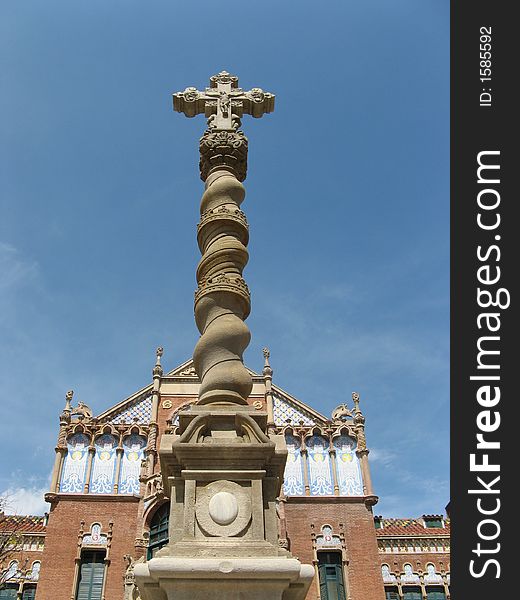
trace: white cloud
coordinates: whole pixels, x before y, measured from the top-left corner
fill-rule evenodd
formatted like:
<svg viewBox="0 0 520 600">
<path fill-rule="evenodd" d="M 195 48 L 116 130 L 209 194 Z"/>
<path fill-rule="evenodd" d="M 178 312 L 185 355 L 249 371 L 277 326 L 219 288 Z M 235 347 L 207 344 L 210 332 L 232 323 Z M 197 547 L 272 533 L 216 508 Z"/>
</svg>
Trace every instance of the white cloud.
<svg viewBox="0 0 520 600">
<path fill-rule="evenodd" d="M 390 450 L 378 448 L 371 447 L 369 456 L 371 463 L 377 463 L 382 465 L 385 467 L 389 466 L 398 458 L 398 454 Z"/>
<path fill-rule="evenodd" d="M 21 515 L 42 515 L 49 510 L 49 504 L 44 499 L 44 494 L 49 491 L 47 486 L 39 488 L 36 487 L 30 488 L 19 487 L 21 488 L 9 488 L 0 494 L 6 501 L 6 513 Z"/>
</svg>

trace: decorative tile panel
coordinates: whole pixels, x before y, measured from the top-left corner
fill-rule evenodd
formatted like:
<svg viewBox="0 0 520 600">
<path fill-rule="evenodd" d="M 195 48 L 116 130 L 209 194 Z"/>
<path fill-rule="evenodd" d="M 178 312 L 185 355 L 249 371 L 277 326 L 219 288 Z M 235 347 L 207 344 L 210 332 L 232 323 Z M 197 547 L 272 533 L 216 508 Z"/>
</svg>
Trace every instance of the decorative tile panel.
<svg viewBox="0 0 520 600">
<path fill-rule="evenodd" d="M 310 492 L 312 496 L 333 495 L 333 491 L 332 468 L 329 451 L 329 444 L 327 439 L 322 436 L 314 435 L 306 439 L 306 445 L 308 452 L 309 480 Z"/>
<path fill-rule="evenodd" d="M 301 454 L 300 441 L 298 438 L 290 435 L 285 436 L 288 453 L 284 476 L 284 492 L 286 496 L 296 496 L 304 494 L 303 463 Z"/>
<path fill-rule="evenodd" d="M 362 479 L 359 461 L 355 451 L 356 443 L 354 439 L 346 435 L 342 435 L 333 439 L 333 444 L 336 451 L 336 460 L 339 494 L 343 496 L 359 496 L 363 495 L 363 488 Z"/>
<path fill-rule="evenodd" d="M 123 454 L 121 468 L 121 474 L 119 490 L 119 494 L 139 494 L 140 488 L 139 478 L 141 465 L 141 461 L 144 457 L 144 449 L 146 445 L 146 439 L 136 434 L 132 434 L 126 438 L 123 443 Z"/>
<path fill-rule="evenodd" d="M 85 480 L 89 441 L 88 436 L 82 433 L 76 433 L 67 440 L 67 447 L 68 451 L 64 462 L 60 487 L 60 492 L 69 493 L 82 493 Z"/>
<path fill-rule="evenodd" d="M 112 435 L 106 434 L 99 437 L 95 440 L 95 450 L 90 487 L 90 492 L 97 494 L 109 494 L 113 493 L 114 479 L 116 463 L 116 455 L 117 439 Z"/>
<path fill-rule="evenodd" d="M 151 418 L 152 404 L 152 396 L 149 395 L 144 398 L 138 398 L 130 405 L 128 405 L 117 414 L 111 418 L 109 422 L 114 424 L 131 423 L 136 422 L 140 424 L 148 424 Z"/>
<path fill-rule="evenodd" d="M 305 426 L 312 426 L 316 424 L 314 419 L 310 413 L 288 401 L 277 396 L 278 395 L 273 395 L 273 407 L 275 424 L 281 427 L 285 426 L 289 423 L 293 425 L 299 425 L 301 420 Z"/>
</svg>

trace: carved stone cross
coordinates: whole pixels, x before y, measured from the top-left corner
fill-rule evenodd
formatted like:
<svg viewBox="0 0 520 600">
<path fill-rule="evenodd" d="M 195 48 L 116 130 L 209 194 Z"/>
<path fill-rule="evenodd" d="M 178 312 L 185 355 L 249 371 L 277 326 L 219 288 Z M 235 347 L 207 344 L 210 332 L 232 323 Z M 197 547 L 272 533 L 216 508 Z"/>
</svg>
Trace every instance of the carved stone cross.
<svg viewBox="0 0 520 600">
<path fill-rule="evenodd" d="M 193 117 L 198 114 L 204 114 L 208 119 L 208 128 L 215 130 L 237 130 L 240 126 L 240 118 L 245 114 L 249 114 L 256 118 L 260 117 L 274 110 L 274 95 L 266 92 L 259 88 L 253 88 L 249 91 L 245 91 L 238 87 L 238 77 L 231 75 L 225 70 L 210 78 L 210 87 L 202 92 L 193 87 L 188 87 L 183 92 L 173 93 L 173 106 L 175 111 L 183 113 L 188 117 Z"/>
</svg>

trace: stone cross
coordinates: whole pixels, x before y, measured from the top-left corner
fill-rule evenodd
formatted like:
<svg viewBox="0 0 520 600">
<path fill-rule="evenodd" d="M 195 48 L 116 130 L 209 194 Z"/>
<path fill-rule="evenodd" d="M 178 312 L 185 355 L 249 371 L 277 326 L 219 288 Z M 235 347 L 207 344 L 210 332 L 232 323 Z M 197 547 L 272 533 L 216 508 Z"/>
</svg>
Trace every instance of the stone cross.
<svg viewBox="0 0 520 600">
<path fill-rule="evenodd" d="M 194 87 L 188 87 L 182 92 L 173 93 L 173 106 L 175 111 L 183 113 L 188 117 L 193 117 L 199 114 L 204 114 L 208 119 L 208 127 L 213 130 L 225 130 L 232 131 L 240 128 L 240 119 L 245 113 L 257 118 L 274 111 L 274 95 L 266 92 L 259 88 L 252 88 L 249 92 L 238 87 L 238 77 L 223 71 L 210 78 L 210 87 L 201 92 Z"/>
</svg>

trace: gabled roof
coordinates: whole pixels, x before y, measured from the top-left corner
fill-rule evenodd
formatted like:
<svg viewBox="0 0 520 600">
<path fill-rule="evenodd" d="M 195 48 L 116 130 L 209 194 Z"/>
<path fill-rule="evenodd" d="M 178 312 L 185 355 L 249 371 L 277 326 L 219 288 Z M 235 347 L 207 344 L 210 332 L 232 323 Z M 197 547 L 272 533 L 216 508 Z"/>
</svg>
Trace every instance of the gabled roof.
<svg viewBox="0 0 520 600">
<path fill-rule="evenodd" d="M 303 421 L 304 425 L 324 424 L 328 419 L 321 414 L 302 402 L 275 384 L 272 384 L 273 394 L 275 421 L 277 425 L 282 426 L 289 424 L 297 426 Z M 150 383 L 122 401 L 100 414 L 97 419 L 102 422 L 118 423 L 125 422 L 133 422 L 136 418 L 138 423 L 148 423 L 151 415 L 151 397 L 153 384 Z M 163 378 L 183 378 L 193 379 L 197 378 L 193 365 L 193 360 L 189 359 L 164 375 Z M 263 379 L 263 376 L 246 367 L 253 379 Z"/>
</svg>

